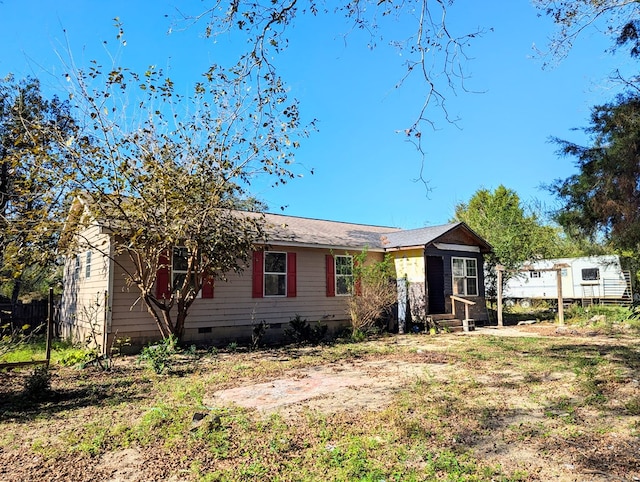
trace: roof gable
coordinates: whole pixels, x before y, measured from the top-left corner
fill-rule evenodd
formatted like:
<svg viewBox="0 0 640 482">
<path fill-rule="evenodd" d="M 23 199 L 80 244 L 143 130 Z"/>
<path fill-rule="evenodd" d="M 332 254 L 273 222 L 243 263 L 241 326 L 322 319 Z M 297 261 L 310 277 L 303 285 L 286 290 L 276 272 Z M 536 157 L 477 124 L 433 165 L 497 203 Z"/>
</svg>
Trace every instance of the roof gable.
<svg viewBox="0 0 640 482">
<path fill-rule="evenodd" d="M 480 247 L 481 252 L 485 253 L 492 251 L 492 247 L 482 238 L 473 231 L 464 222 L 457 222 L 438 226 L 427 227 L 409 230 L 398 231 L 387 234 L 384 243 L 385 249 L 397 249 L 420 246 L 426 246 L 438 242 L 444 242 L 461 244 Z"/>
</svg>

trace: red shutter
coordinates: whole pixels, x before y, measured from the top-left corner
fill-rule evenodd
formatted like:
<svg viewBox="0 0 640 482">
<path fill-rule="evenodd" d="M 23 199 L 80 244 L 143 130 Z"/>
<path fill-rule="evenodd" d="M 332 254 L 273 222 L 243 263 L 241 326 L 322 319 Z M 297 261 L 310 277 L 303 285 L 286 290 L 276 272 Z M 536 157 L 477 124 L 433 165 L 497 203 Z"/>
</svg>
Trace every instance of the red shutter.
<svg viewBox="0 0 640 482">
<path fill-rule="evenodd" d="M 334 257 L 331 255 L 326 255 L 326 296 L 331 297 L 335 296 L 335 268 Z"/>
<path fill-rule="evenodd" d="M 296 257 L 296 253 L 289 252 L 287 255 L 287 297 L 297 297 L 297 274 Z"/>
<path fill-rule="evenodd" d="M 253 255 L 252 268 L 252 298 L 263 298 L 263 280 L 264 258 L 264 251 L 254 251 Z"/>
<path fill-rule="evenodd" d="M 169 259 L 169 253 L 166 251 L 160 254 L 158 262 L 158 269 L 156 275 L 156 299 L 169 299 L 171 295 Z"/>
<path fill-rule="evenodd" d="M 202 298 L 207 299 L 214 298 L 214 277 L 210 275 L 204 277 L 202 287 Z"/>
</svg>

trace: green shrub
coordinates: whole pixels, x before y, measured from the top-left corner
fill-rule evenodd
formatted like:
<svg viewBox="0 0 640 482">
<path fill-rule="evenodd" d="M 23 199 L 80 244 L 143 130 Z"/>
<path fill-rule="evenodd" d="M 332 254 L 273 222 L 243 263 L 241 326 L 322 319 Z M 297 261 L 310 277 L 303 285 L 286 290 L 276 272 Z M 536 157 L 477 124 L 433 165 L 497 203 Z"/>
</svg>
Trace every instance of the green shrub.
<svg viewBox="0 0 640 482">
<path fill-rule="evenodd" d="M 44 365 L 35 367 L 31 375 L 26 379 L 24 389 L 24 395 L 29 398 L 37 400 L 45 398 L 49 394 L 51 387 L 51 375 L 47 366 Z"/>
<path fill-rule="evenodd" d="M 157 343 L 148 345 L 143 348 L 138 358 L 138 363 L 145 362 L 153 369 L 156 374 L 161 374 L 170 364 L 172 355 L 176 353 L 176 348 L 177 339 L 173 335 Z"/>
<path fill-rule="evenodd" d="M 289 323 L 290 327 L 284 331 L 285 336 L 292 340 L 295 343 L 317 345 L 324 339 L 328 330 L 328 326 L 318 322 L 315 326 L 311 326 L 310 324 L 306 319 L 302 319 L 300 315 L 296 315 Z"/>
</svg>

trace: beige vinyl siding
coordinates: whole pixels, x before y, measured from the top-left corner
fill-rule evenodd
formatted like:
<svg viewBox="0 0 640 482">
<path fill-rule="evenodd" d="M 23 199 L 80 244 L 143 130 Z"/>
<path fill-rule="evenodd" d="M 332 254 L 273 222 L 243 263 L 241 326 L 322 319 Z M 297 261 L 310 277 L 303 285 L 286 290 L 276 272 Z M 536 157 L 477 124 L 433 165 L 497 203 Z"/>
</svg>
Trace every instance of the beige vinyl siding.
<svg viewBox="0 0 640 482">
<path fill-rule="evenodd" d="M 214 299 L 197 299 L 190 308 L 185 331 L 185 340 L 197 340 L 219 342 L 250 338 L 253 325 L 264 321 L 270 325 L 267 336 L 276 339 L 297 314 L 311 322 L 321 321 L 332 327 L 348 323 L 346 297 L 326 297 L 326 254 L 333 254 L 327 249 L 298 248 L 270 246 L 270 250 L 282 252 L 295 252 L 297 256 L 297 297 L 282 297 L 252 298 L 252 272 L 250 264 L 242 273 L 228 275 L 228 281 L 215 280 Z M 115 263 L 111 335 L 121 338 L 130 337 L 143 343 L 158 338 L 158 331 L 154 321 L 144 305 L 138 298 L 137 287 L 127 287 L 122 268 Z M 370 253 L 370 257 L 382 260 L 382 253 Z M 210 327 L 211 333 L 197 333 L 200 328 L 207 332 Z M 123 263 L 127 260 L 118 260 Z"/>
<path fill-rule="evenodd" d="M 109 284 L 109 262 L 110 236 L 101 233 L 98 226 L 94 225 L 83 230 L 78 238 L 74 253 L 67 255 L 65 259 L 63 278 L 63 294 L 61 308 L 61 331 L 63 336 L 78 342 L 87 344 L 88 348 L 101 350 L 103 345 L 105 328 L 108 312 L 107 308 Z M 91 253 L 90 273 L 87 273 L 87 252 Z"/>
</svg>

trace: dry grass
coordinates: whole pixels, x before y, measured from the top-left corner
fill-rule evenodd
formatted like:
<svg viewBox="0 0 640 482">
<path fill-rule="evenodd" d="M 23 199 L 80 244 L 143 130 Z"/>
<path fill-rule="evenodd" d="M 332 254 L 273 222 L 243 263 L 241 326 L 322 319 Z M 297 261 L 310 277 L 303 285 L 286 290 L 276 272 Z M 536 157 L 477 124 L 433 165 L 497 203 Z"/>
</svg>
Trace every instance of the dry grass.
<svg viewBox="0 0 640 482">
<path fill-rule="evenodd" d="M 0 479 L 9 481 L 38 480 L 172 481 L 253 480 L 632 480 L 640 475 L 640 344 L 636 338 L 623 336 L 583 336 L 579 330 L 556 332 L 554 327 L 530 327 L 518 334 L 511 329 L 491 335 L 404 335 L 360 343 L 296 349 L 273 349 L 250 353 L 203 353 L 175 358 L 168 374 L 157 375 L 131 358 L 118 359 L 111 371 L 54 367 L 50 394 L 36 401 L 21 392 L 30 371 L 0 373 Z M 263 410 L 220 401 L 216 396 L 221 390 L 242 387 L 250 393 L 254 383 L 300 379 L 310 372 L 359 377 L 361 383 L 307 400 Z M 206 416 L 194 423 L 195 413 Z"/>
</svg>

